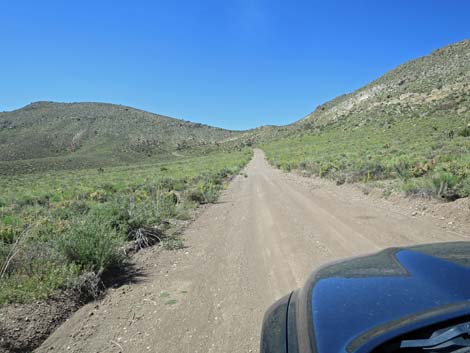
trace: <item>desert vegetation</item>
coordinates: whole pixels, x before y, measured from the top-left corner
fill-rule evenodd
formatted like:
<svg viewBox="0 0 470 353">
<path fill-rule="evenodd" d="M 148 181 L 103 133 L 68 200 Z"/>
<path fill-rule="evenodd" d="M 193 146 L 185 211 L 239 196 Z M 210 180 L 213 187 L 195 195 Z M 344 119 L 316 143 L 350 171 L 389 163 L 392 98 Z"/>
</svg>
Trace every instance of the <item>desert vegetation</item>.
<svg viewBox="0 0 470 353">
<path fill-rule="evenodd" d="M 274 165 L 284 170 L 298 169 L 305 174 L 314 174 L 318 176 L 333 179 L 339 184 L 346 182 L 371 182 L 379 180 L 392 180 L 394 187 L 403 191 L 408 195 L 432 196 L 450 200 L 470 195 L 470 139 L 467 133 L 470 121 L 458 116 L 443 116 L 436 117 L 405 117 L 399 120 L 379 119 L 359 128 L 353 127 L 346 121 L 319 129 L 317 133 L 301 137 L 290 137 L 263 146 L 269 160 Z"/>
<path fill-rule="evenodd" d="M 139 164 L 128 166 L 7 176 L 0 178 L 0 304 L 13 303 L 25 303 L 46 298 L 56 293 L 65 291 L 84 300 L 94 297 L 98 294 L 107 280 L 133 266 L 128 253 L 156 243 L 173 250 L 182 246 L 182 239 L 169 230 L 177 221 L 189 219 L 192 211 L 199 204 L 215 202 L 221 190 L 225 187 L 229 177 L 238 173 L 251 157 L 251 150 L 245 150 L 211 153 L 201 156 L 160 163 Z"/>
<path fill-rule="evenodd" d="M 261 131 L 261 143 L 270 162 L 274 165 L 285 170 L 297 169 L 306 175 L 313 174 L 335 180 L 339 184 L 347 182 L 372 182 L 380 186 L 385 186 L 387 192 L 401 189 L 405 194 L 452 200 L 470 195 L 470 60 L 470 41 L 466 40 L 437 50 L 429 55 L 403 64 L 367 85 L 351 93 L 340 96 L 322 105 L 303 119 L 289 126 L 278 139 L 266 138 L 266 131 Z"/>
</svg>

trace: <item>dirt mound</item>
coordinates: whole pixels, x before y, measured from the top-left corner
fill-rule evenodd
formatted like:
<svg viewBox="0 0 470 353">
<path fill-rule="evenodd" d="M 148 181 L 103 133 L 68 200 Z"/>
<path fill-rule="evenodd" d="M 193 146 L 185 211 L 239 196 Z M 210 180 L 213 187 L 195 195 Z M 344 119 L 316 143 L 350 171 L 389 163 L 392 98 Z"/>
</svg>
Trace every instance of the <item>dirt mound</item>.
<svg viewBox="0 0 470 353">
<path fill-rule="evenodd" d="M 38 346 L 63 322 L 77 309 L 77 303 L 69 297 L 62 296 L 30 304 L 12 304 L 0 308 L 0 353 L 23 352 L 30 352 Z"/>
</svg>

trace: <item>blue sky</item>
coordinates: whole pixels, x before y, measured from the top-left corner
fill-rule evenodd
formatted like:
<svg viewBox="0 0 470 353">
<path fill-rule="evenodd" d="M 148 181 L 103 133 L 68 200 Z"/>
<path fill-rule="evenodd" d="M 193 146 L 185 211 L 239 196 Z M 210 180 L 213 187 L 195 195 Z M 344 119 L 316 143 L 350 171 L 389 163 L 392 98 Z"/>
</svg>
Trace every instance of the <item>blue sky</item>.
<svg viewBox="0 0 470 353">
<path fill-rule="evenodd" d="M 0 111 L 16 109 L 36 100 L 71 101 L 99 101 L 128 105 L 161 114 L 232 129 L 244 129 L 266 124 L 287 124 L 302 117 L 327 100 L 360 87 L 407 60 L 424 55 L 442 46 L 470 37 L 470 1 L 465 0 L 311 1 L 280 0 L 120 1 L 81 0 L 77 1 L 42 1 L 1 0 L 0 8 Z"/>
</svg>

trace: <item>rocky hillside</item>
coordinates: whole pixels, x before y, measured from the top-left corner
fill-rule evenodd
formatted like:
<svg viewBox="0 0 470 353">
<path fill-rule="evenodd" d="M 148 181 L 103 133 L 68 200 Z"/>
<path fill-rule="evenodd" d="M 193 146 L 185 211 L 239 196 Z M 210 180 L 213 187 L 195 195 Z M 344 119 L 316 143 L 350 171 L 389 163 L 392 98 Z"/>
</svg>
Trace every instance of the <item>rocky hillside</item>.
<svg viewBox="0 0 470 353">
<path fill-rule="evenodd" d="M 70 103 L 36 102 L 15 111 L 0 113 L 0 174 L 15 172 L 33 172 L 51 168 L 56 169 L 95 167 L 158 159 L 185 154 L 188 150 L 196 148 L 212 148 L 222 141 L 233 139 L 239 133 L 167 117 L 124 106 L 99 103 Z"/>
<path fill-rule="evenodd" d="M 438 49 L 427 56 L 406 62 L 367 85 L 351 93 L 339 96 L 317 107 L 314 111 L 298 121 L 288 126 L 265 126 L 248 131 L 244 135 L 245 139 L 254 143 L 266 143 L 283 137 L 304 135 L 320 133 L 323 128 L 329 126 L 340 126 L 344 129 L 353 129 L 370 124 L 375 125 L 387 126 L 405 118 L 448 115 L 462 118 L 463 122 L 470 117 L 470 39 Z"/>
<path fill-rule="evenodd" d="M 338 97 L 320 106 L 313 112 L 294 124 L 274 130 L 262 129 L 252 132 L 251 137 L 262 144 L 271 163 L 285 170 L 298 169 L 307 174 L 313 174 L 335 180 L 340 184 L 347 182 L 377 182 L 387 186 L 386 195 L 398 189 L 409 195 L 432 196 L 449 200 L 470 196 L 470 41 L 466 40 L 437 50 L 427 56 L 405 63 L 355 92 Z"/>
<path fill-rule="evenodd" d="M 356 126 L 360 126 L 378 119 L 383 120 L 389 120 L 398 119 L 402 116 L 423 116 L 439 114 L 449 114 L 467 117 L 470 112 L 470 39 L 444 47 L 433 52 L 429 55 L 403 64 L 369 84 L 351 93 L 336 98 L 320 106 L 313 112 L 295 124 L 302 128 L 326 125 L 345 120 Z"/>
</svg>

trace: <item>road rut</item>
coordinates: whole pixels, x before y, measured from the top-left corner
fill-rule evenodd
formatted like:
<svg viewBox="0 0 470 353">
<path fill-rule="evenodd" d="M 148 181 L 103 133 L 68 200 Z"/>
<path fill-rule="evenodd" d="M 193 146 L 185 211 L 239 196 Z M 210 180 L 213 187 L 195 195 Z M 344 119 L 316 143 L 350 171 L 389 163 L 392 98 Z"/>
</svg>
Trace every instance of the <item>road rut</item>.
<svg viewBox="0 0 470 353">
<path fill-rule="evenodd" d="M 262 151 L 256 149 L 254 157 L 245 170 L 247 177 L 239 175 L 230 184 L 218 203 L 204 209 L 183 234 L 187 248 L 177 251 L 147 250 L 136 256 L 143 275 L 138 282 L 110 290 L 104 300 L 84 306 L 56 331 L 37 351 L 42 352 L 160 352 L 164 353 L 205 352 L 258 352 L 260 331 L 263 314 L 272 302 L 303 284 L 310 273 L 318 266 L 332 260 L 375 251 L 391 246 L 466 239 L 464 235 L 440 229 L 431 218 L 416 218 L 372 203 L 366 198 L 350 198 L 330 188 L 315 187 L 315 180 L 298 182 L 301 177 L 286 174 L 269 166 Z"/>
</svg>

